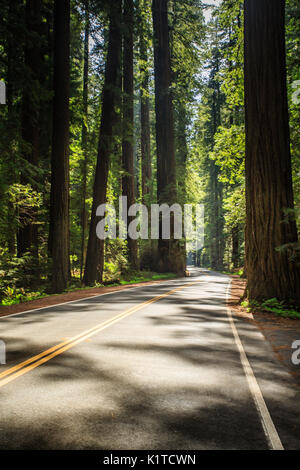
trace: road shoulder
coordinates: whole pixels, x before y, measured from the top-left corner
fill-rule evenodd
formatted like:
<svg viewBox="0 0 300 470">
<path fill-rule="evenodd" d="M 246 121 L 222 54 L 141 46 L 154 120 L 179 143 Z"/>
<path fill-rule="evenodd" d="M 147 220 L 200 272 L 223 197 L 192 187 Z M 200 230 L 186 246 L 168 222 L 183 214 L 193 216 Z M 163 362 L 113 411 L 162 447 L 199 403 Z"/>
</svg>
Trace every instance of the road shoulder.
<svg viewBox="0 0 300 470">
<path fill-rule="evenodd" d="M 300 339 L 300 321 L 296 319 L 285 318 L 270 313 L 262 312 L 251 313 L 245 308 L 240 305 L 240 301 L 244 294 L 246 286 L 246 280 L 234 275 L 232 279 L 231 295 L 228 304 L 236 317 L 256 326 L 261 332 L 264 338 L 271 346 L 277 361 L 281 363 L 287 370 L 300 388 L 300 365 L 294 365 L 291 360 L 293 352 L 292 346 L 293 342 Z"/>
</svg>

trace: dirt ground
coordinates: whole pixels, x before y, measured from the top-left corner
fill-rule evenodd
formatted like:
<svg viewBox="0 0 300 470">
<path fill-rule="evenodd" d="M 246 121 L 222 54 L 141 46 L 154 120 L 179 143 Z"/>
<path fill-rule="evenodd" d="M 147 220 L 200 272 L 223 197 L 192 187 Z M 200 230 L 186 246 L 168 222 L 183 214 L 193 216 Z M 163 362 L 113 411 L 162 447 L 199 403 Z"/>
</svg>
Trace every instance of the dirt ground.
<svg viewBox="0 0 300 470">
<path fill-rule="evenodd" d="M 240 276 L 232 276 L 232 286 L 231 297 L 229 301 L 229 305 L 234 313 L 236 315 L 246 321 L 253 322 L 259 327 L 265 338 L 271 345 L 278 360 L 283 363 L 290 373 L 294 378 L 300 387 L 300 366 L 292 364 L 291 359 L 292 353 L 295 351 L 290 347 L 295 340 L 300 340 L 300 320 L 281 317 L 267 312 L 260 312 L 250 313 L 240 305 L 240 301 L 244 293 L 246 286 L 246 280 L 238 278 Z"/>
</svg>

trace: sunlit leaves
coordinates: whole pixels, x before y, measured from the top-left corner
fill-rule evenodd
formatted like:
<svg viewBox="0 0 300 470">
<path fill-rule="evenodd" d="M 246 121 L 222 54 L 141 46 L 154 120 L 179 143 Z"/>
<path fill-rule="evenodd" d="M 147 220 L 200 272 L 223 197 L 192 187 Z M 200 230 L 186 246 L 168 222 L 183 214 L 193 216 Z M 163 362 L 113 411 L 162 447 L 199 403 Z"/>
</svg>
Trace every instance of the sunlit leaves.
<svg viewBox="0 0 300 470">
<path fill-rule="evenodd" d="M 223 182 L 231 185 L 235 184 L 239 184 L 243 181 L 244 173 L 245 145 L 245 137 L 244 126 L 238 126 L 234 125 L 229 128 L 220 127 L 215 135 L 213 152 L 210 152 L 210 158 L 215 161 L 221 170 L 219 179 Z"/>
</svg>

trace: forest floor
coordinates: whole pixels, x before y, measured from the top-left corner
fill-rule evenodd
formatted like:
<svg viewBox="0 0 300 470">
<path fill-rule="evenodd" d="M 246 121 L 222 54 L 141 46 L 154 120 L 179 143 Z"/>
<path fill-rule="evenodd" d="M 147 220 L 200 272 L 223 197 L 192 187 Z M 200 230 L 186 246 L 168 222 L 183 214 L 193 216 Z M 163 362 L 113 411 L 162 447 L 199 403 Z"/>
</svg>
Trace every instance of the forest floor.
<svg viewBox="0 0 300 470">
<path fill-rule="evenodd" d="M 265 338 L 271 345 L 275 354 L 277 359 L 287 368 L 289 372 L 294 378 L 300 387 L 300 371 L 299 366 L 293 365 L 291 358 L 294 351 L 291 347 L 293 342 L 300 339 L 300 320 L 296 319 L 286 318 L 267 312 L 257 311 L 249 313 L 248 309 L 241 306 L 240 302 L 246 287 L 246 280 L 239 277 L 240 276 L 232 275 L 232 284 L 231 297 L 228 304 L 236 316 L 256 325 L 260 330 Z"/>
</svg>

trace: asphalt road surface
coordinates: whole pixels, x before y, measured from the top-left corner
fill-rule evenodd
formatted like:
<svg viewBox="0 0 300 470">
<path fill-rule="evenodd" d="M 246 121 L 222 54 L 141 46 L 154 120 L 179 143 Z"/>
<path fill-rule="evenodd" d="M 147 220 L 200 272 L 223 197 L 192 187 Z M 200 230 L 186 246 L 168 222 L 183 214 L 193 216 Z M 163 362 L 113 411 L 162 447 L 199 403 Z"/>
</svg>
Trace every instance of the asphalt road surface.
<svg viewBox="0 0 300 470">
<path fill-rule="evenodd" d="M 192 268 L 190 277 L 121 291 L 0 319 L 0 339 L 6 343 L 6 365 L 0 365 L 0 449 L 167 449 L 171 450 L 300 448 L 300 392 L 284 368 L 277 361 L 271 348 L 254 325 L 238 318 L 232 318 L 225 304 L 230 279 L 225 275 Z"/>
</svg>

